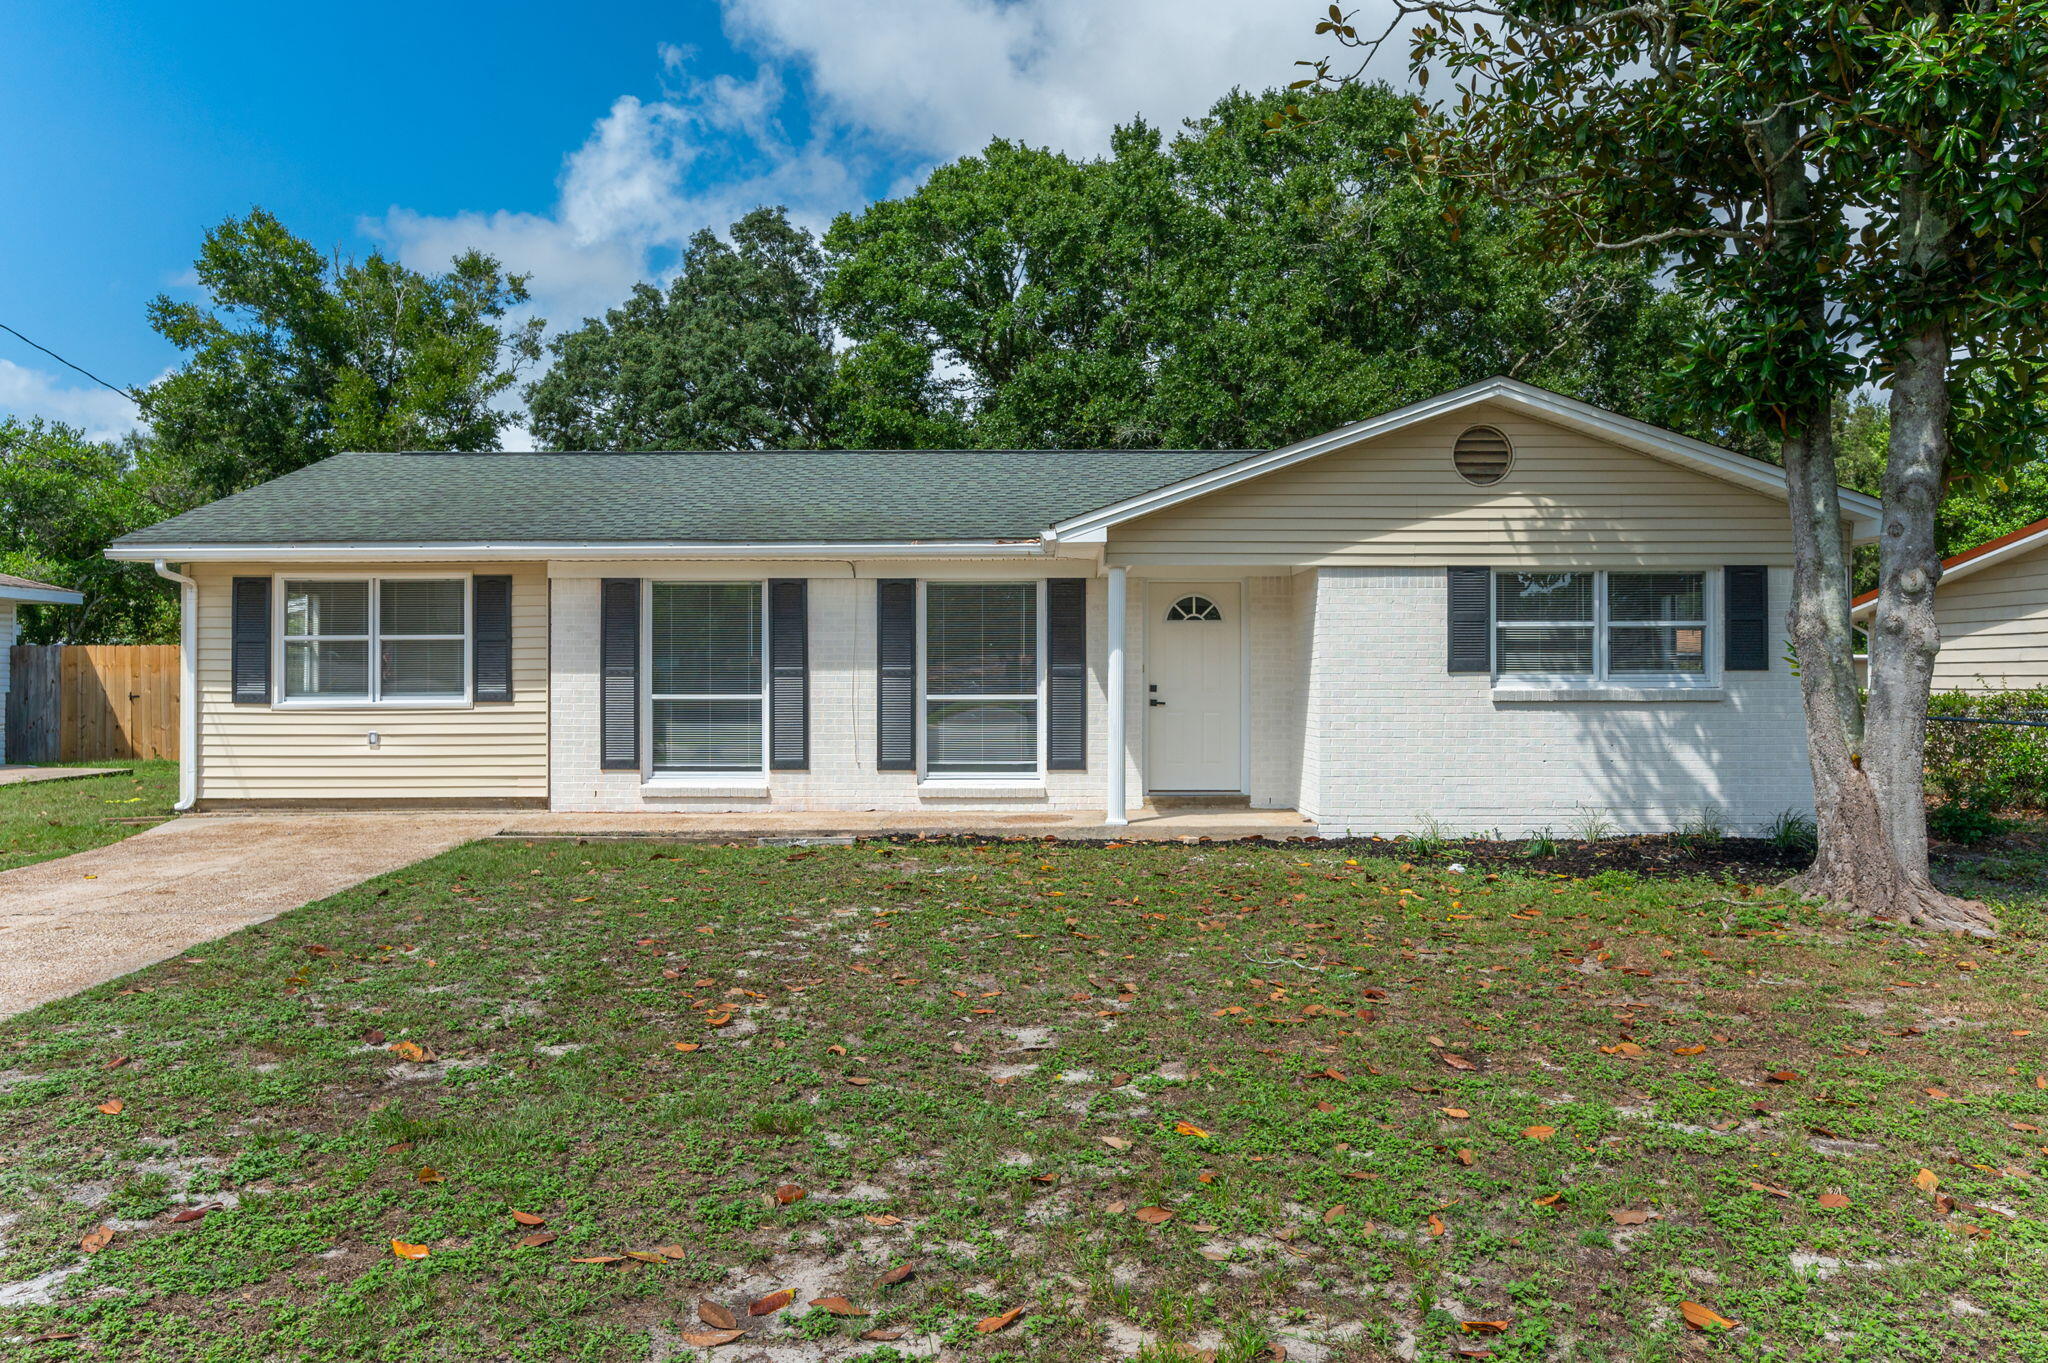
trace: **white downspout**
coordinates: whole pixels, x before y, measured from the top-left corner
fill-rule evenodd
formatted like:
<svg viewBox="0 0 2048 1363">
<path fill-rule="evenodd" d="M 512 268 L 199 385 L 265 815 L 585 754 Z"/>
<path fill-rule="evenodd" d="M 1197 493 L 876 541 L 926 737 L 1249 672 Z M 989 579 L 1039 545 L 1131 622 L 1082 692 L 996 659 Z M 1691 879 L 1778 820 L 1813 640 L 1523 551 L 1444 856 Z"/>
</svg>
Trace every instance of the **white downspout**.
<svg viewBox="0 0 2048 1363">
<path fill-rule="evenodd" d="M 1126 808 L 1126 660 L 1125 656 L 1127 571 L 1122 565 L 1108 568 L 1107 623 L 1105 798 L 1105 824 L 1119 826 L 1129 823 Z"/>
<path fill-rule="evenodd" d="M 180 585 L 180 717 L 179 798 L 174 807 L 175 812 L 188 812 L 195 806 L 198 792 L 199 756 L 199 699 L 197 677 L 197 584 L 191 577 L 171 570 L 164 559 L 156 559 L 153 568 L 158 575 Z"/>
</svg>

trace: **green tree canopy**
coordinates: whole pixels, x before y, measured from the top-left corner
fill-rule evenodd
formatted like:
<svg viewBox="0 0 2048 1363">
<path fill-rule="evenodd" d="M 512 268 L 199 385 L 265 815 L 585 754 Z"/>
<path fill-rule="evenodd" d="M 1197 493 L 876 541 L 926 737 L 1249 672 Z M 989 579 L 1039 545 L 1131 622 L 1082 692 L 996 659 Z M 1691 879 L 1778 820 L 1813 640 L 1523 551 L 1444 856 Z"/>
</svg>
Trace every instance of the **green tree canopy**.
<svg viewBox="0 0 2048 1363">
<path fill-rule="evenodd" d="M 1449 220 L 1444 191 L 1386 156 L 1416 122 L 1411 103 L 1380 86 L 1350 86 L 1297 99 L 1307 118 L 1274 132 L 1269 122 L 1290 98 L 1234 92 L 1172 138 L 1139 121 L 1115 130 L 1110 155 L 1086 161 L 1005 141 L 936 170 L 919 190 L 840 218 L 827 236 L 829 309 L 859 355 L 876 346 L 928 360 L 981 446 L 1269 447 L 1480 378 L 1504 373 L 1658 421 L 1675 418 L 1658 385 L 1665 361 L 1696 325 L 1695 310 L 1660 288 L 1642 262 L 1582 257 L 1531 264 L 1526 216 L 1503 210 Z"/>
<path fill-rule="evenodd" d="M 691 238 L 677 275 L 664 291 L 641 283 L 623 305 L 553 340 L 554 366 L 527 390 L 534 434 L 545 447 L 559 449 L 717 449 L 826 447 L 838 442 L 832 336 L 822 305 L 823 262 L 814 239 L 777 208 L 758 208 L 730 227 L 729 242 L 704 229 Z"/>
<path fill-rule="evenodd" d="M 0 570 L 82 592 L 84 605 L 23 607 L 23 642 L 135 643 L 176 640 L 178 603 L 173 585 L 156 576 L 148 564 L 110 562 L 101 555 L 109 540 L 185 509 L 188 504 L 149 467 L 149 446 L 137 437 L 116 443 L 90 441 L 76 428 L 44 421 L 0 419 Z"/>
<path fill-rule="evenodd" d="M 208 231 L 194 268 L 208 303 L 179 302 L 160 295 L 148 308 L 152 327 L 190 356 L 178 370 L 138 394 L 165 463 L 176 466 L 206 496 L 219 496 L 296 469 L 340 450 L 488 450 L 516 416 L 499 405 L 523 364 L 539 357 L 540 320 L 512 322 L 510 312 L 527 301 L 526 276 L 506 275 L 488 255 L 465 252 L 443 274 L 423 274 L 375 252 L 363 261 L 328 259 L 261 208 Z"/>
</svg>

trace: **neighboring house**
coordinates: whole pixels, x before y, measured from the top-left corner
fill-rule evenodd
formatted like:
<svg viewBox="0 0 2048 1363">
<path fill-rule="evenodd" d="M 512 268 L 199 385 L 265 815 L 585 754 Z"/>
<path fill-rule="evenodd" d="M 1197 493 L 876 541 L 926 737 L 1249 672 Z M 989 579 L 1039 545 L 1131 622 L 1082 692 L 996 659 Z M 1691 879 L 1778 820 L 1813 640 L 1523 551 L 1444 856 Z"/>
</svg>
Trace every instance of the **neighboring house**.
<svg viewBox="0 0 2048 1363">
<path fill-rule="evenodd" d="M 1221 794 L 1299 813 L 1325 833 L 1570 828 L 1593 816 L 1624 830 L 1666 829 L 1709 809 L 1741 829 L 1812 805 L 1800 697 L 1780 640 L 1792 552 L 1779 469 L 1511 380 L 1495 378 L 1275 451 L 344 454 L 117 541 L 111 556 L 181 567 L 194 635 L 188 796 L 208 806 L 523 805 L 610 811 L 877 810 L 1097 810 L 1116 823 L 1157 795 Z M 1844 492 L 1853 536 L 1875 534 L 1876 502 Z"/>
<path fill-rule="evenodd" d="M 1998 692 L 2048 686 L 2048 551 L 2048 520 L 2039 521 L 1944 560 L 1935 593 L 1935 615 L 1941 638 L 1932 681 L 1934 691 Z M 1876 610 L 1877 591 L 1857 595 L 1852 604 L 1852 620 L 1867 629 Z"/>
<path fill-rule="evenodd" d="M 0 572 L 0 715 L 5 713 L 11 687 L 11 651 L 17 636 L 17 606 L 23 604 L 80 605 L 84 599 L 81 593 Z M 5 745 L 5 726 L 0 724 L 0 764 L 7 760 Z"/>
</svg>

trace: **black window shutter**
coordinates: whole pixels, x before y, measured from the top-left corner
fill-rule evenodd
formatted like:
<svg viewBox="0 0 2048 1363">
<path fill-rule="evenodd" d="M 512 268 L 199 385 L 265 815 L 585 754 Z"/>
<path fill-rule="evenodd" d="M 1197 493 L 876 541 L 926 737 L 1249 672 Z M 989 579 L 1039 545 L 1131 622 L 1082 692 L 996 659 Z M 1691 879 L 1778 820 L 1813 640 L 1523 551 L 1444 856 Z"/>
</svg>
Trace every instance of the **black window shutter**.
<svg viewBox="0 0 2048 1363">
<path fill-rule="evenodd" d="M 1728 566 L 1724 570 L 1724 671 L 1769 671 L 1769 635 L 1768 568 L 1760 566 Z"/>
<path fill-rule="evenodd" d="M 512 579 L 510 575 L 480 575 L 472 578 L 472 667 L 474 699 L 477 703 L 509 703 L 513 700 L 511 666 L 511 611 Z"/>
<path fill-rule="evenodd" d="M 1448 625 L 1447 672 L 1454 674 L 1491 674 L 1492 668 L 1490 594 L 1492 589 L 1489 567 L 1448 567 Z"/>
<path fill-rule="evenodd" d="M 883 579 L 877 585 L 877 769 L 885 771 L 911 771 L 916 769 L 916 581 L 911 579 Z"/>
<path fill-rule="evenodd" d="M 769 581 L 770 719 L 770 767 L 775 770 L 805 770 L 808 766 L 808 711 L 807 582 L 803 579 L 774 579 Z"/>
<path fill-rule="evenodd" d="M 600 695 L 600 768 L 606 770 L 636 770 L 640 769 L 638 664 L 640 652 L 641 582 L 637 579 L 604 579 L 601 584 Z"/>
<path fill-rule="evenodd" d="M 238 704 L 268 704 L 271 699 L 270 657 L 271 653 L 271 579 L 264 577 L 237 577 L 232 580 L 231 670 L 233 703 Z"/>
<path fill-rule="evenodd" d="M 1047 580 L 1047 769 L 1075 771 L 1086 770 L 1087 712 L 1085 640 L 1086 578 L 1065 578 Z"/>
</svg>

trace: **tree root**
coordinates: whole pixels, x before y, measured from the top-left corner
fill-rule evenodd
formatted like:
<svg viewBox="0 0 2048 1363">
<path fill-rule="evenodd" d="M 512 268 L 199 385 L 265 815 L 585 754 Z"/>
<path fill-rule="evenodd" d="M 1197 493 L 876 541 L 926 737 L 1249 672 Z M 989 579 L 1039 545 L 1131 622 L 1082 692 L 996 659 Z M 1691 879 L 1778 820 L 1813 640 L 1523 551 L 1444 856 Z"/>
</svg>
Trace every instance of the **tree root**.
<svg viewBox="0 0 2048 1363">
<path fill-rule="evenodd" d="M 1825 872 L 1819 863 L 1780 886 L 1783 892 L 1820 900 L 1842 910 L 1874 918 L 1901 921 L 1929 931 L 1995 938 L 1999 933 L 1993 915 L 1984 903 L 1950 896 L 1929 885 L 1882 873 L 1884 868 L 1845 868 L 1838 865 Z"/>
</svg>

